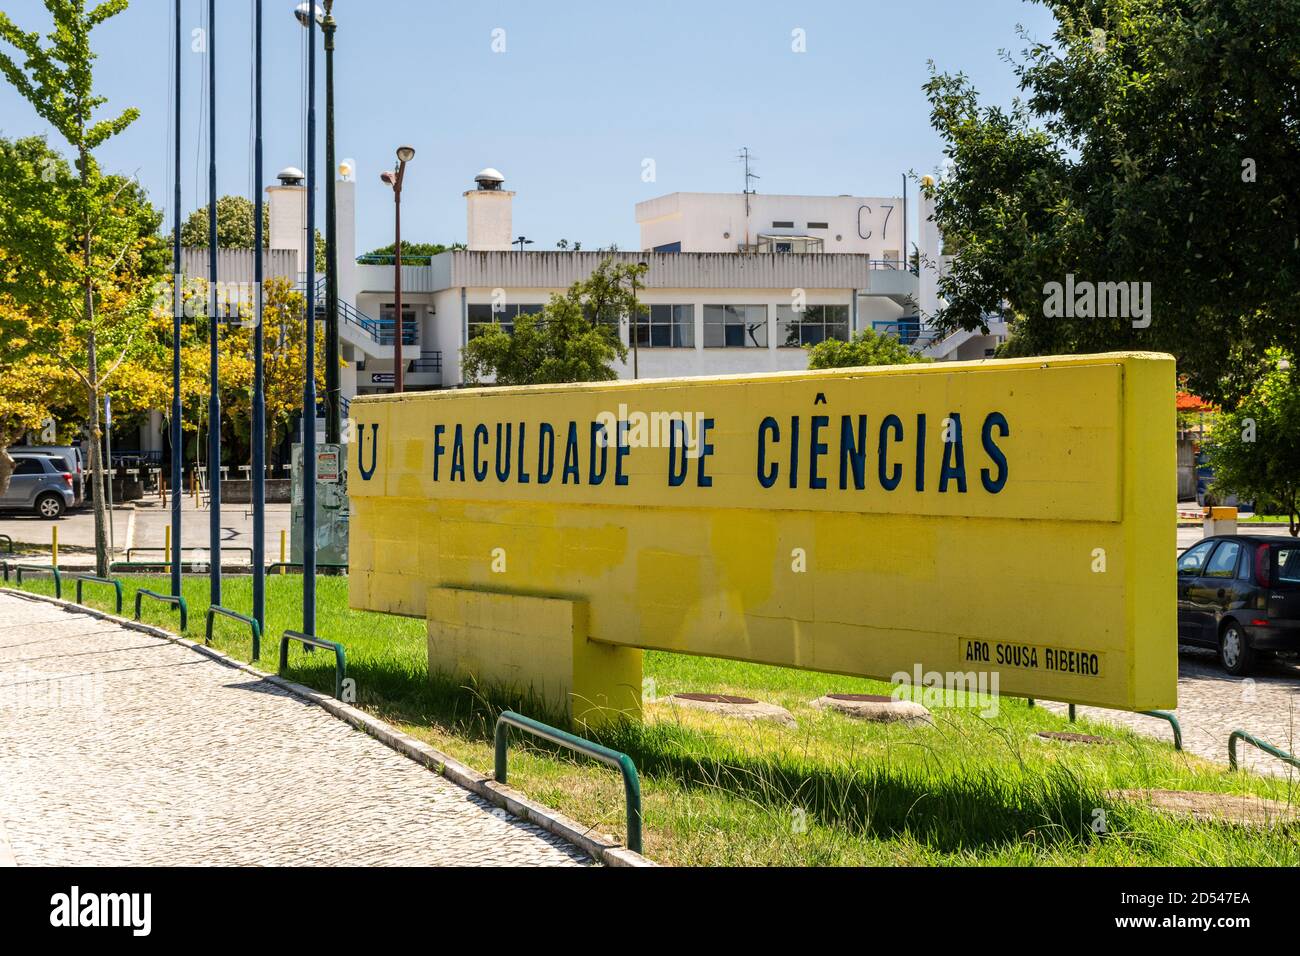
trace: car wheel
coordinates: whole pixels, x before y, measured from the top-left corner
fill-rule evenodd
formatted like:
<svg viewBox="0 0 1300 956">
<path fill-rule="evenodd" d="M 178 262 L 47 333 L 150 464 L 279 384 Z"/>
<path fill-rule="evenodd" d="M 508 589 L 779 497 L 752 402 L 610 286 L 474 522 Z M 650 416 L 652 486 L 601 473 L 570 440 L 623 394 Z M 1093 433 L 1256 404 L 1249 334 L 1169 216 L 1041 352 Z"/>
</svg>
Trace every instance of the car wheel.
<svg viewBox="0 0 1300 956">
<path fill-rule="evenodd" d="M 1228 622 L 1221 631 L 1219 645 L 1219 655 L 1220 663 L 1227 672 L 1236 676 L 1248 674 L 1254 665 L 1255 653 L 1249 644 L 1244 629 L 1234 622 Z"/>
<path fill-rule="evenodd" d="M 36 512 L 40 517 L 48 519 L 60 519 L 65 511 L 65 504 L 58 495 L 48 494 L 38 498 L 35 508 Z"/>
</svg>

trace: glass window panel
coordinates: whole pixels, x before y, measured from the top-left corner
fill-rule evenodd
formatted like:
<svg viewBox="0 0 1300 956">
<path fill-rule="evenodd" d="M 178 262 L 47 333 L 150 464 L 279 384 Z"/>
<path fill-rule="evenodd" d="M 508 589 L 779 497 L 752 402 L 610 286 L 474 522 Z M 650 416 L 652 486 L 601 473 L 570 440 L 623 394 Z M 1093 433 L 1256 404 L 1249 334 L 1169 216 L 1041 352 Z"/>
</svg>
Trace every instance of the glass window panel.
<svg viewBox="0 0 1300 956">
<path fill-rule="evenodd" d="M 1204 574 L 1209 577 L 1219 577 L 1230 578 L 1234 575 L 1240 551 L 1240 544 L 1236 542 L 1223 542 L 1216 550 Z"/>
<path fill-rule="evenodd" d="M 694 348 L 694 307 L 687 305 L 673 307 L 674 325 L 673 343 L 675 347 Z"/>
<path fill-rule="evenodd" d="M 1185 575 L 1194 575 L 1199 573 L 1207 557 L 1215 542 L 1211 541 L 1199 544 L 1183 554 L 1177 563 L 1178 573 Z"/>
</svg>

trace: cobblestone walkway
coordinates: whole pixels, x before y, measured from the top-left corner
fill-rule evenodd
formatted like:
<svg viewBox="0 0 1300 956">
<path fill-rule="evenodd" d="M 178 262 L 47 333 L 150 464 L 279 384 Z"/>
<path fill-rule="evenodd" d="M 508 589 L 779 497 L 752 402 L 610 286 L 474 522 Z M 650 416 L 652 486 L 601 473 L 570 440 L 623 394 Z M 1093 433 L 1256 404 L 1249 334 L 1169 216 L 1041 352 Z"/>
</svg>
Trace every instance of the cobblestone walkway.
<svg viewBox="0 0 1300 956">
<path fill-rule="evenodd" d="M 590 862 L 577 849 L 481 800 L 313 706 L 272 685 L 175 644 L 51 605 L 0 594 L 0 865 L 9 854 L 18 865 L 572 865 Z"/>
<path fill-rule="evenodd" d="M 1279 662 L 1262 663 L 1249 680 L 1232 677 L 1218 666 L 1213 652 L 1183 647 L 1179 652 L 1178 708 L 1174 711 L 1181 724 L 1185 750 L 1226 765 L 1228 760 L 1227 741 L 1232 730 L 1241 729 L 1294 755 L 1300 747 L 1300 668 Z M 1078 717 L 1111 722 L 1172 742 L 1172 732 L 1167 722 L 1127 712 L 1079 706 Z M 1299 771 L 1245 743 L 1238 743 L 1238 753 L 1241 765 L 1262 773 L 1300 777 Z M 1043 701 L 1043 705 L 1061 714 L 1067 711 L 1066 705 Z"/>
</svg>

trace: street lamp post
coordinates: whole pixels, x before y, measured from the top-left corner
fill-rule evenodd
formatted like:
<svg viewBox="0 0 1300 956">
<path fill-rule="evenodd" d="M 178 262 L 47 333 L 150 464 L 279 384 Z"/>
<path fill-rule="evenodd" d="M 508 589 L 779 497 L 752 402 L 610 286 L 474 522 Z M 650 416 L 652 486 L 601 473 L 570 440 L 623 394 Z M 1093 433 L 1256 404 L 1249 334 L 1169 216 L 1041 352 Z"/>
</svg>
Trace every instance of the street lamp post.
<svg viewBox="0 0 1300 956">
<path fill-rule="evenodd" d="M 334 107 L 334 80 L 333 57 L 337 24 L 332 15 L 333 0 L 323 0 L 323 9 L 306 2 L 300 3 L 295 9 L 295 16 L 305 29 L 309 26 L 309 19 L 314 13 L 316 22 L 321 27 L 324 38 L 325 62 L 325 131 L 326 147 L 325 166 L 328 177 L 325 194 L 326 240 L 326 273 L 324 335 L 325 390 L 324 405 L 326 424 L 325 442 L 335 444 L 340 442 L 340 414 L 341 402 L 340 385 L 338 255 L 336 199 L 336 153 Z M 314 262 L 314 236 L 311 254 Z"/>
<path fill-rule="evenodd" d="M 329 177 L 325 191 L 326 241 L 325 340 L 325 390 L 326 442 L 336 444 L 340 441 L 340 417 L 341 397 L 340 390 L 338 254 L 336 198 L 336 159 L 333 58 L 337 25 L 332 15 L 333 0 L 323 0 L 323 16 L 317 11 L 316 18 L 324 35 L 325 65 L 325 128 L 326 148 L 325 167 Z M 308 26 L 307 19 L 312 13 L 311 4 L 301 3 L 294 12 L 304 27 Z"/>
<path fill-rule="evenodd" d="M 415 157 L 415 149 L 409 146 L 400 146 L 397 151 L 398 165 L 396 171 L 381 172 L 381 180 L 393 188 L 395 204 L 395 261 L 394 284 L 395 299 L 394 310 L 394 393 L 404 392 L 404 363 L 402 350 L 404 331 L 402 294 L 401 194 L 406 164 Z"/>
</svg>

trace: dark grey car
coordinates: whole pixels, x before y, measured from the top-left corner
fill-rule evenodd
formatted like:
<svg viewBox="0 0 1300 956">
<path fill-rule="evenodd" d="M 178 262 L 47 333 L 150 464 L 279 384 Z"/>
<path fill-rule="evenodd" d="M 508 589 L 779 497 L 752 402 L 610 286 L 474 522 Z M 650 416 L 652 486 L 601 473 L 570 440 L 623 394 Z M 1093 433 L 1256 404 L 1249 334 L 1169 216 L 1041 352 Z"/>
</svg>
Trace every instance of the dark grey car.
<svg viewBox="0 0 1300 956">
<path fill-rule="evenodd" d="M 75 498 L 72 473 L 64 470 L 67 464 L 61 459 L 46 455 L 28 454 L 12 454 L 15 466 L 7 491 L 0 499 L 0 510 L 31 510 L 43 518 L 58 519 L 74 504 Z"/>
<path fill-rule="evenodd" d="M 1300 543 L 1289 537 L 1239 534 L 1210 537 L 1183 552 L 1178 559 L 1178 642 L 1217 649 L 1222 667 L 1234 676 L 1248 674 L 1257 657 L 1264 654 L 1296 655 L 1300 650 Z"/>
</svg>

